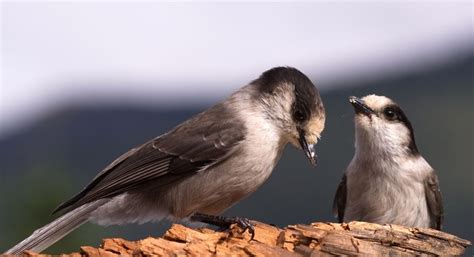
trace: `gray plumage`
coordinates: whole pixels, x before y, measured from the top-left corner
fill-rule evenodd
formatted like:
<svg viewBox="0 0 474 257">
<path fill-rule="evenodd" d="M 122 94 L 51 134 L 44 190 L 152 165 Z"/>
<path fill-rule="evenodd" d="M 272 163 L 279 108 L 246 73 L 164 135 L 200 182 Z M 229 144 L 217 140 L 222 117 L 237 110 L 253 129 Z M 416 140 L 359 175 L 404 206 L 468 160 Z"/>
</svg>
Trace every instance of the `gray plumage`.
<svg viewBox="0 0 474 257">
<path fill-rule="evenodd" d="M 195 214 L 217 215 L 254 191 L 268 178 L 281 155 L 285 146 L 289 143 L 302 148 L 312 163 L 315 156 L 312 147 L 317 141 L 324 127 L 325 116 L 324 109 L 318 91 L 309 79 L 302 73 L 294 68 L 278 67 L 265 72 L 258 78 L 234 93 L 229 98 L 179 125 L 171 131 L 125 153 L 99 173 L 81 192 L 58 207 L 55 211 L 66 213 L 51 223 L 36 231 L 29 237 L 5 253 L 16 254 L 28 250 L 40 252 L 83 223 L 88 221 L 103 225 L 134 223 L 157 222 L 164 218 L 175 219 L 186 219 Z"/>
<path fill-rule="evenodd" d="M 44 249 L 53 244 L 69 233 L 88 221 L 90 212 L 97 208 L 106 202 L 106 200 L 102 200 L 81 206 L 74 210 L 63 215 L 57 219 L 43 227 L 37 230 L 29 237 L 8 250 L 5 254 L 19 254 L 28 249 L 34 251 L 38 249 Z"/>
<path fill-rule="evenodd" d="M 438 179 L 433 169 L 419 153 L 415 143 L 413 129 L 408 119 L 399 106 L 390 99 L 382 96 L 370 95 L 360 99 L 351 96 L 350 100 L 356 110 L 355 123 L 355 154 L 346 171 L 337 189 L 334 201 L 333 212 L 338 218 L 339 222 L 357 220 L 385 224 L 396 224 L 414 227 L 430 227 L 440 230 L 443 222 L 443 208 Z"/>
</svg>

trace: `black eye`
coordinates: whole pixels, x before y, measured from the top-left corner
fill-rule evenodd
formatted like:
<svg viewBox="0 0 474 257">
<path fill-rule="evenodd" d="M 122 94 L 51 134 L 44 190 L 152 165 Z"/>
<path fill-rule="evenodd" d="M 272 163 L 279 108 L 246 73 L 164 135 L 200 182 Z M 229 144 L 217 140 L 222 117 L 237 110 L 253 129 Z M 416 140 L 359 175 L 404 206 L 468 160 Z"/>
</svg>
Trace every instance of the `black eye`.
<svg viewBox="0 0 474 257">
<path fill-rule="evenodd" d="M 305 115 L 302 113 L 304 112 L 298 111 L 297 110 L 294 114 L 294 116 L 297 121 L 304 121 L 305 119 Z"/>
<path fill-rule="evenodd" d="M 385 108 L 387 109 L 384 109 L 383 113 L 386 119 L 389 120 L 396 120 L 398 117 L 394 109 L 390 108 Z"/>
</svg>

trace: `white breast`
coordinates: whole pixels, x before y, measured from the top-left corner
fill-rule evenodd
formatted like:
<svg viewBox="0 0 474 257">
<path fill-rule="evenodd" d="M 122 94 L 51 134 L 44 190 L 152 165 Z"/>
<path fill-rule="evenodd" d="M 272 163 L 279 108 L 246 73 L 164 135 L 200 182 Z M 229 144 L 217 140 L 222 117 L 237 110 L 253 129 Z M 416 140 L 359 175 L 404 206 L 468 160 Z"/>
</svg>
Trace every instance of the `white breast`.
<svg viewBox="0 0 474 257">
<path fill-rule="evenodd" d="M 120 224 L 130 222 L 141 222 L 156 221 L 164 217 L 185 218 L 193 213 L 198 212 L 214 215 L 220 214 L 237 202 L 256 190 L 267 180 L 280 157 L 286 142 L 282 141 L 279 129 L 266 119 L 263 112 L 252 106 L 243 106 L 237 108 L 239 114 L 247 129 L 247 133 L 243 142 L 238 145 L 233 153 L 223 162 L 200 172 L 184 180 L 174 184 L 162 190 L 142 192 L 140 195 L 126 194 L 117 197 L 94 213 L 93 219 L 102 224 Z M 246 103 L 250 105 L 251 101 L 240 101 L 241 105 Z"/>
<path fill-rule="evenodd" d="M 403 225 L 417 227 L 429 227 L 430 221 L 425 195 L 423 181 L 429 171 L 429 165 L 423 160 L 406 160 L 399 164 L 395 163 L 373 162 L 364 162 L 354 159 L 349 166 L 347 173 L 347 186 L 348 192 L 344 221 L 357 220 L 384 224 L 386 223 Z"/>
</svg>

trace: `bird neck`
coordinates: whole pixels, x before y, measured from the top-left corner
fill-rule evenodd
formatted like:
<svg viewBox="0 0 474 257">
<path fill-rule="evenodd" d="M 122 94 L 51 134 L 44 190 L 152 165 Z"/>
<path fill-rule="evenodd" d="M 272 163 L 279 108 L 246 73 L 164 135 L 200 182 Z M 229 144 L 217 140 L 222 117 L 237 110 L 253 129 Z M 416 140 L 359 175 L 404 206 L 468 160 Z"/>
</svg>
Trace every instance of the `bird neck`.
<svg viewBox="0 0 474 257">
<path fill-rule="evenodd" d="M 395 165 L 401 161 L 408 158 L 408 154 L 407 149 L 396 142 L 392 141 L 388 139 L 384 136 L 376 133 L 370 134 L 370 132 L 364 131 L 359 131 L 358 132 L 356 128 L 355 147 L 355 159 L 366 162 L 383 162 L 388 164 Z"/>
</svg>

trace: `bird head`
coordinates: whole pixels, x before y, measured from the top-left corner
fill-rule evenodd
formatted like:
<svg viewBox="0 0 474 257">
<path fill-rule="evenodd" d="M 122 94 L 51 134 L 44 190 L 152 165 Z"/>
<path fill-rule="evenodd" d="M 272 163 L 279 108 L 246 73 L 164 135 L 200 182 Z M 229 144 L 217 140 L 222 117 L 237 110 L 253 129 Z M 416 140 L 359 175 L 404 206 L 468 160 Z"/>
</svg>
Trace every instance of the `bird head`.
<svg viewBox="0 0 474 257">
<path fill-rule="evenodd" d="M 320 137 L 325 125 L 325 110 L 321 99 L 318 90 L 308 77 L 297 69 L 289 67 L 277 67 L 264 72 L 259 78 L 250 84 L 257 87 L 257 96 L 258 100 L 264 108 L 267 116 L 279 129 L 281 133 L 281 137 L 285 142 L 289 142 L 298 148 L 302 149 L 307 157 L 314 166 L 316 163 L 316 155 L 314 147 Z"/>
<path fill-rule="evenodd" d="M 361 99 L 354 96 L 349 97 L 349 102 L 353 105 L 355 112 L 356 150 L 369 149 L 393 154 L 397 153 L 402 154 L 419 154 L 415 142 L 412 126 L 407 117 L 398 104 L 386 96 L 368 95 Z"/>
</svg>

